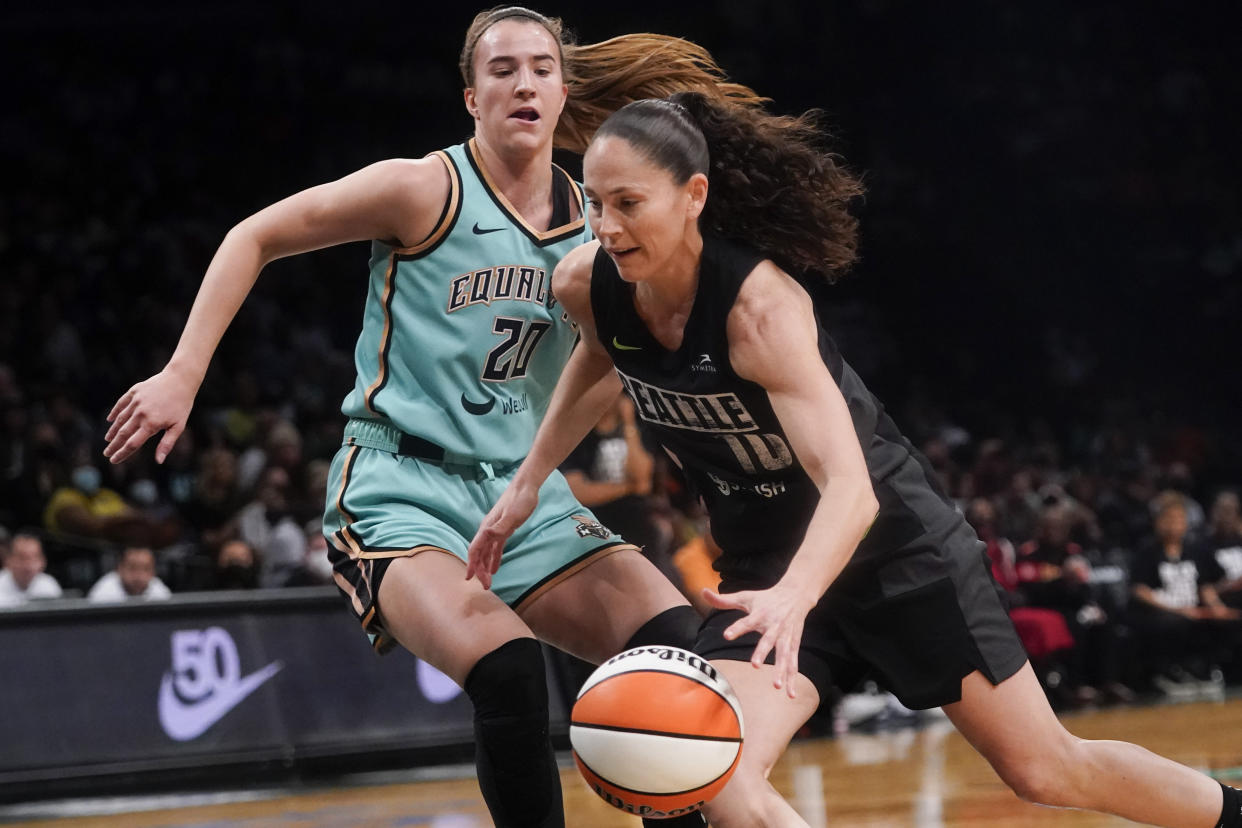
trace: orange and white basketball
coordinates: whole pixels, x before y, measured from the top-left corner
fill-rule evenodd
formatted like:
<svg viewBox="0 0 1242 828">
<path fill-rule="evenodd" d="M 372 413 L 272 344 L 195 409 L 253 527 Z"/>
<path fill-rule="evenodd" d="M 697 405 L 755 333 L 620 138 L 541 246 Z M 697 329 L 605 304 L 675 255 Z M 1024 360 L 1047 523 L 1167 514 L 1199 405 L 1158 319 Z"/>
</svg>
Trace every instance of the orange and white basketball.
<svg viewBox="0 0 1242 828">
<path fill-rule="evenodd" d="M 583 685 L 571 715 L 570 737 L 577 766 L 590 787 L 604 800 L 629 813 L 652 818 L 670 817 L 693 811 L 720 792 L 739 763 L 743 739 L 741 707 L 730 685 L 707 660 L 680 648 L 655 646 L 635 648 L 617 655 L 600 666 Z"/>
</svg>

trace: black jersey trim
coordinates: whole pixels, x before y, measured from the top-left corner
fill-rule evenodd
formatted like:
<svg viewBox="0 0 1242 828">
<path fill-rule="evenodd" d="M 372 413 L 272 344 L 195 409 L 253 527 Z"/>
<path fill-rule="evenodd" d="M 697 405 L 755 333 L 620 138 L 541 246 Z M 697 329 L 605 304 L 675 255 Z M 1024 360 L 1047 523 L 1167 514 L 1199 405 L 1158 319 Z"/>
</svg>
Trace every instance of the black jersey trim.
<svg viewBox="0 0 1242 828">
<path fill-rule="evenodd" d="M 444 151 L 437 151 L 431 155 L 440 159 L 445 165 L 450 178 L 450 191 L 433 230 L 422 242 L 410 247 L 391 247 L 383 294 L 381 303 L 384 315 L 384 328 L 378 358 L 378 368 L 376 377 L 364 395 L 364 403 L 370 412 L 381 415 L 386 413 L 376 405 L 376 397 L 386 386 L 390 375 L 389 360 L 393 335 L 393 327 L 391 310 L 396 291 L 397 266 L 400 262 L 416 260 L 427 256 L 437 249 L 449 235 L 456 223 L 462 208 L 462 183 L 460 170 L 450 156 Z"/>
<path fill-rule="evenodd" d="M 529 224 L 513 206 L 495 184 L 479 158 L 475 139 L 471 138 L 467 143 L 466 157 L 483 185 L 485 190 L 502 213 L 538 247 L 545 247 L 570 238 L 581 232 L 586 222 L 582 204 L 582 197 L 576 184 L 564 170 L 553 163 L 553 190 L 558 187 L 566 188 L 573 193 L 579 209 L 579 218 L 570 222 L 566 214 L 562 220 L 569 222 L 555 227 L 555 214 L 553 227 L 546 231 L 541 231 Z M 563 199 L 564 203 L 568 206 L 568 199 Z M 558 199 L 554 194 L 554 202 Z"/>
<path fill-rule="evenodd" d="M 456 163 L 449 154 L 441 150 L 433 153 L 429 156 L 438 158 L 445 166 L 450 178 L 450 193 L 443 206 L 434 228 L 426 238 L 417 244 L 409 247 L 393 247 L 393 251 L 397 256 L 399 261 L 407 261 L 417 259 L 430 254 L 448 237 L 459 217 L 463 206 L 461 173 Z"/>
</svg>

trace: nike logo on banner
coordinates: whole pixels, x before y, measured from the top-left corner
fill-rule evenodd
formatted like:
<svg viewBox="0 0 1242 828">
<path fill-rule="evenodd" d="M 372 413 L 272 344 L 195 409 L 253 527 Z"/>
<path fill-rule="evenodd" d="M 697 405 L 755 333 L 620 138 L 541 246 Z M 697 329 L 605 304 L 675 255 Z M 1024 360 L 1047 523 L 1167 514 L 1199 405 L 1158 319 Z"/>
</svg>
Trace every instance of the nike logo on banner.
<svg viewBox="0 0 1242 828">
<path fill-rule="evenodd" d="M 418 686 L 425 698 L 434 703 L 443 703 L 451 700 L 461 694 L 462 690 L 454 681 L 429 664 L 420 660 L 416 664 L 416 677 Z"/>
<path fill-rule="evenodd" d="M 484 415 L 490 412 L 494 407 L 497 399 L 493 397 L 482 403 L 471 402 L 463 392 L 461 398 L 461 405 L 468 413 L 478 416 Z"/>
<path fill-rule="evenodd" d="M 166 734 L 176 741 L 189 741 L 201 735 L 264 683 L 282 669 L 284 663 L 277 661 L 231 684 L 217 686 L 210 696 L 198 702 L 188 703 L 179 698 L 174 689 L 174 676 L 171 671 L 164 674 L 160 688 L 158 703 L 158 710 L 160 722 Z"/>
<path fill-rule="evenodd" d="M 497 232 L 505 229 L 504 227 L 494 228 L 480 228 L 479 224 L 476 222 L 472 228 L 472 232 L 477 235 L 482 235 Z"/>
<path fill-rule="evenodd" d="M 641 350 L 641 346 L 633 346 L 625 345 L 619 342 L 616 336 L 614 336 L 612 344 L 615 349 L 624 351 Z"/>
</svg>

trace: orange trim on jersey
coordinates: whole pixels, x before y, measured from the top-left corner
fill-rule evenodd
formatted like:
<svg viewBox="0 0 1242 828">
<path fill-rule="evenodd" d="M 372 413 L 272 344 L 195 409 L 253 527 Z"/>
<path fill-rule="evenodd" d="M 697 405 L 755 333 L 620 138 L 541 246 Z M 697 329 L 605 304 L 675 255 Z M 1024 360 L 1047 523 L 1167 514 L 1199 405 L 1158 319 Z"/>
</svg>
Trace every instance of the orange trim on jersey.
<svg viewBox="0 0 1242 828">
<path fill-rule="evenodd" d="M 365 610 L 355 588 L 352 583 L 339 572 L 334 572 L 333 577 L 335 582 L 342 592 L 348 596 L 354 609 L 356 615 L 362 616 Z"/>
<path fill-rule="evenodd" d="M 586 223 L 579 189 L 568 174 L 557 165 L 552 164 L 554 174 L 558 172 L 569 180 L 570 189 L 574 192 L 579 214 L 577 219 L 559 227 L 541 231 L 529 224 L 512 204 L 492 179 L 478 151 L 475 139 L 471 138 L 468 142 L 467 146 L 483 183 L 510 219 L 519 224 L 531 235 L 540 241 L 545 241 L 579 229 Z"/>
<path fill-rule="evenodd" d="M 400 549 L 362 550 L 357 557 L 366 560 L 374 560 L 412 556 L 427 551 L 436 551 L 451 555 L 452 553 L 441 547 L 425 544 L 413 547 Z"/>
<path fill-rule="evenodd" d="M 580 572 L 588 566 L 614 553 L 625 550 L 632 550 L 641 553 L 639 547 L 626 543 L 617 543 L 598 550 L 580 559 L 570 566 L 553 574 L 547 580 L 531 590 L 516 604 L 512 605 L 513 610 L 520 612 L 548 591 L 568 578 Z"/>
<path fill-rule="evenodd" d="M 393 252 L 402 256 L 415 255 L 437 244 L 451 228 L 455 221 L 458 213 L 458 204 L 461 199 L 461 181 L 455 166 L 444 151 L 436 151 L 428 156 L 438 158 L 445 167 L 450 179 L 450 192 L 441 218 L 438 224 L 424 240 L 411 247 L 394 248 Z"/>
<path fill-rule="evenodd" d="M 347 524 L 354 522 L 356 518 L 344 505 L 343 500 L 345 492 L 352 475 L 352 469 L 358 455 L 359 447 L 353 444 L 353 438 L 349 437 L 350 450 L 343 464 L 341 479 L 341 483 L 335 503 L 338 512 L 344 516 Z"/>
</svg>

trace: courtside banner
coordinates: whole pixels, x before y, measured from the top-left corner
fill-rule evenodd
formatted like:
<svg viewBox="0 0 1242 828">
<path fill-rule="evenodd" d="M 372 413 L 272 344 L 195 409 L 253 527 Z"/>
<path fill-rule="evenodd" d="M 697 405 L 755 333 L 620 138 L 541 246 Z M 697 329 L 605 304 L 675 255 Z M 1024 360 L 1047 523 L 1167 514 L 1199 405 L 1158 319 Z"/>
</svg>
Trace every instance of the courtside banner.
<svg viewBox="0 0 1242 828">
<path fill-rule="evenodd" d="M 9 799 L 14 791 L 43 781 L 183 767 L 187 769 L 262 761 L 294 763 L 301 759 L 472 742 L 472 710 L 468 699 L 451 680 L 399 648 L 380 658 L 332 589 L 309 588 L 259 592 L 179 596 L 167 602 L 106 606 L 64 601 L 0 612 L 0 785 Z M 565 722 L 564 705 L 553 699 L 553 722 Z"/>
</svg>

